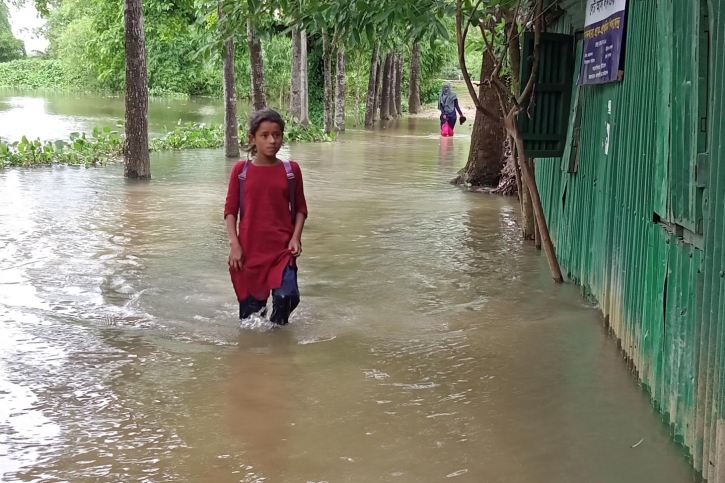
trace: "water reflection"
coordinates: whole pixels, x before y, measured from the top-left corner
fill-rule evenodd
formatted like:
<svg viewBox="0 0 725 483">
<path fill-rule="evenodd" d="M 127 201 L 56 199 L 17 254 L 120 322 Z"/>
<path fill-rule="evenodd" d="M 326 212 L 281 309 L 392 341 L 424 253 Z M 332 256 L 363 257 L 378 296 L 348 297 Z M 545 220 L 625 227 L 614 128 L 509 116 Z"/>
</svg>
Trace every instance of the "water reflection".
<svg viewBox="0 0 725 483">
<path fill-rule="evenodd" d="M 300 374 L 294 358 L 294 346 L 296 342 L 290 331 L 274 331 L 278 333 L 262 333 L 254 331 L 245 331 L 239 337 L 238 350 L 234 351 L 229 362 L 231 369 L 230 377 L 224 383 L 226 398 L 225 413 L 222 418 L 225 433 L 228 438 L 239 441 L 245 449 L 246 457 L 258 467 L 257 472 L 250 472 L 248 476 L 258 475 L 260 471 L 273 469 L 276 474 L 286 475 L 290 467 L 290 438 L 295 419 L 294 409 L 297 396 L 294 389 Z"/>
<path fill-rule="evenodd" d="M 451 166 L 454 162 L 455 159 L 453 145 L 454 141 L 452 137 L 440 137 L 440 164 L 447 167 Z"/>
<path fill-rule="evenodd" d="M 39 138 L 43 140 L 67 139 L 72 132 L 91 132 L 94 127 L 116 126 L 119 120 L 124 120 L 124 98 L 119 96 L 101 96 L 92 94 L 31 92 L 0 88 L 0 139 L 11 142 L 18 141 L 24 135 L 31 139 Z M 158 136 L 173 128 L 179 122 L 219 122 L 224 113 L 217 100 L 201 98 L 180 99 L 150 98 L 149 103 L 149 126 L 152 136 Z"/>
</svg>

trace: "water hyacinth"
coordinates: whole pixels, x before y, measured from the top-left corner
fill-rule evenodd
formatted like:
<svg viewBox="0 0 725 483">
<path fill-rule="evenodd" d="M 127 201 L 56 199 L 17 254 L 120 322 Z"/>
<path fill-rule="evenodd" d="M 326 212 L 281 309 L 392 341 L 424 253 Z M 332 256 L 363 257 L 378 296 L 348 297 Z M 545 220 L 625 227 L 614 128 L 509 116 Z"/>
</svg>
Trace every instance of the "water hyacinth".
<svg viewBox="0 0 725 483">
<path fill-rule="evenodd" d="M 87 166 L 102 165 L 120 158 L 123 147 L 123 140 L 118 131 L 114 131 L 109 127 L 103 128 L 94 128 L 91 134 L 81 133 L 71 133 L 68 141 L 62 140 L 50 141 L 30 140 L 24 135 L 19 142 L 8 143 L 0 141 L 0 168 L 11 166 L 25 167 L 38 165 L 51 164 L 82 165 Z"/>
<path fill-rule="evenodd" d="M 0 169 L 7 167 L 27 167 L 41 165 L 59 164 L 79 166 L 95 166 L 121 161 L 123 153 L 123 136 L 120 132 L 109 127 L 94 128 L 90 135 L 83 133 L 71 133 L 69 140 L 43 141 L 39 139 L 30 140 L 24 135 L 20 141 L 9 143 L 0 140 Z M 191 149 L 213 149 L 222 147 L 224 143 L 223 126 L 218 124 L 192 123 L 183 123 L 179 121 L 174 129 L 162 136 L 149 140 L 149 150 L 154 151 Z M 288 120 L 284 139 L 289 142 L 330 142 L 335 138 L 315 125 L 303 126 Z M 245 139 L 246 122 L 240 119 L 240 139 Z M 120 121 L 117 126 L 123 127 Z"/>
</svg>

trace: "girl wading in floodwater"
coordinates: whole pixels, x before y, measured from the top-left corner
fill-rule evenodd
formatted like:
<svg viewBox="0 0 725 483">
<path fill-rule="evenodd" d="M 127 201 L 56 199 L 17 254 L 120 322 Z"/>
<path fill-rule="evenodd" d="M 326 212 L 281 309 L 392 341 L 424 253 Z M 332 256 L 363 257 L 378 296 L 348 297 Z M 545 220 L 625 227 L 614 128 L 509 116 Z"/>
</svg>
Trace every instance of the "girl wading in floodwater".
<svg viewBox="0 0 725 483">
<path fill-rule="evenodd" d="M 457 118 L 457 112 L 461 117 L 461 124 L 463 124 L 466 120 L 459 106 L 457 95 L 452 89 L 450 82 L 444 82 L 441 93 L 439 96 L 438 108 L 441 112 L 440 120 L 441 122 L 441 134 L 444 136 L 453 136 Z"/>
<path fill-rule="evenodd" d="M 231 173 L 224 213 L 230 246 L 228 262 L 232 281 L 240 307 L 239 317 L 243 320 L 255 314 L 266 315 L 266 304 L 271 290 L 273 301 L 273 309 L 270 319 L 273 323 L 281 325 L 287 324 L 300 299 L 297 281 L 297 269 L 296 260 L 302 252 L 301 237 L 307 214 L 301 170 L 296 162 L 278 160 L 277 155 L 282 145 L 285 123 L 278 113 L 269 108 L 253 113 L 249 121 L 248 148 L 249 160 L 236 162 Z"/>
</svg>

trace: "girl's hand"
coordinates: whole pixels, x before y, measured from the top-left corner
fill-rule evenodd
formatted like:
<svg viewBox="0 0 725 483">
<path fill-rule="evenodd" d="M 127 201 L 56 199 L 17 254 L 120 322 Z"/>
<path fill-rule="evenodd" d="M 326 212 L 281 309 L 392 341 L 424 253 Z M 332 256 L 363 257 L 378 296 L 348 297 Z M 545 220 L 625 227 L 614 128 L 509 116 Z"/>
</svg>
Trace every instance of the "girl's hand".
<svg viewBox="0 0 725 483">
<path fill-rule="evenodd" d="M 241 271 L 244 258 L 244 254 L 241 246 L 239 243 L 231 244 L 230 253 L 228 259 L 228 265 L 233 269 L 237 271 Z"/>
<path fill-rule="evenodd" d="M 290 242 L 288 247 L 292 255 L 292 256 L 296 258 L 300 256 L 302 252 L 302 248 L 301 241 L 297 238 L 293 238 Z"/>
</svg>

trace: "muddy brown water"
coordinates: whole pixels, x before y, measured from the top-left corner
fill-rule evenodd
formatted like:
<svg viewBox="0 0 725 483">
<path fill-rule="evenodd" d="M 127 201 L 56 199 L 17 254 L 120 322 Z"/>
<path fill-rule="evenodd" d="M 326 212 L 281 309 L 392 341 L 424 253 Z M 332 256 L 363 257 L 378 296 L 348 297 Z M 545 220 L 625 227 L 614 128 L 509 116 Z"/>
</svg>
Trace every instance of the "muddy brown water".
<svg viewBox="0 0 725 483">
<path fill-rule="evenodd" d="M 469 140 L 464 129 L 455 139 L 439 139 L 435 120 L 404 120 L 376 132 L 352 131 L 334 144 L 294 144 L 283 151 L 302 165 L 311 216 L 305 232 L 301 276 L 303 302 L 290 327 L 276 331 L 261 320 L 240 325 L 225 265 L 227 246 L 221 214 L 226 182 L 232 163 L 215 150 L 154 153 L 151 183 L 126 183 L 120 166 L 92 169 L 58 167 L 0 171 L 0 480 L 11 482 L 458 482 L 563 483 L 687 482 L 695 480 L 686 459 L 619 356 L 616 344 L 602 328 L 599 311 L 580 298 L 577 287 L 552 285 L 544 258 L 518 237 L 515 203 L 508 199 L 462 192 L 446 183 L 464 163 Z M 37 117 L 9 111 L 23 105 L 44 106 L 48 131 L 63 137 L 70 121 L 76 131 L 118 116 L 121 106 L 102 107 L 103 99 L 75 99 L 81 114 L 66 114 L 49 99 L 0 94 L 0 119 L 15 119 L 12 126 L 0 124 L 0 136 L 11 137 L 23 119 L 29 130 Z M 175 105 L 174 116 L 189 107 Z"/>
</svg>

